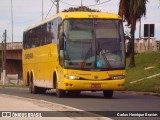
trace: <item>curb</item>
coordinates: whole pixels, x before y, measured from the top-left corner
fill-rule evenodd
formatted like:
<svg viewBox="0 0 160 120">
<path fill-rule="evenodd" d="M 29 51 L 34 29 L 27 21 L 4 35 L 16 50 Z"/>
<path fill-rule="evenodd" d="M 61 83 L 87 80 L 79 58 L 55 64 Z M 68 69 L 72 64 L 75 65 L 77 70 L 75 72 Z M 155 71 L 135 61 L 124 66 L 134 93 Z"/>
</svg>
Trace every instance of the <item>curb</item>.
<svg viewBox="0 0 160 120">
<path fill-rule="evenodd" d="M 116 91 L 118 92 L 130 94 L 135 94 L 144 95 L 148 95 L 153 96 L 160 97 L 160 93 L 147 92 L 143 92 L 131 91 Z"/>
</svg>

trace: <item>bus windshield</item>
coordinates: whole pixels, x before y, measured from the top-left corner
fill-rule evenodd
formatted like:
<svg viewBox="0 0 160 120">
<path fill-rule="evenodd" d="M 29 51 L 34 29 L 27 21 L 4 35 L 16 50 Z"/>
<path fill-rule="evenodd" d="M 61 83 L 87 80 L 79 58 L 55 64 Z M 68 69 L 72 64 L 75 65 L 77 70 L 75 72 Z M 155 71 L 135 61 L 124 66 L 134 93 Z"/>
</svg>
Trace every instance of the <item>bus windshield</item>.
<svg viewBox="0 0 160 120">
<path fill-rule="evenodd" d="M 121 20 L 111 19 L 66 19 L 68 20 L 64 20 L 64 27 L 65 41 L 64 48 L 65 58 L 64 62 L 65 68 L 78 69 L 123 69 L 125 66 L 125 60 L 124 37 L 122 21 Z"/>
</svg>

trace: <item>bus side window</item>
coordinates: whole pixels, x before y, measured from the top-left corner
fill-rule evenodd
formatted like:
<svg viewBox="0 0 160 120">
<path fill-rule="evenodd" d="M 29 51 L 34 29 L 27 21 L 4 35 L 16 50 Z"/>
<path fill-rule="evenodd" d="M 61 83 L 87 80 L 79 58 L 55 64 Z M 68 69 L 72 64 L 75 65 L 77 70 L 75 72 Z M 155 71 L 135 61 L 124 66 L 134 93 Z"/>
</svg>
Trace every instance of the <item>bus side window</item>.
<svg viewBox="0 0 160 120">
<path fill-rule="evenodd" d="M 53 43 L 55 43 L 56 45 L 57 41 L 57 19 L 52 20 L 51 22 L 47 23 L 46 36 L 46 44 Z"/>
<path fill-rule="evenodd" d="M 53 22 L 51 22 L 47 23 L 47 25 L 46 36 L 46 40 L 45 44 L 47 44 L 51 43 L 52 39 L 53 36 L 51 31 L 52 23 Z"/>
<path fill-rule="evenodd" d="M 63 47 L 64 43 L 63 44 L 64 40 L 62 43 L 63 28 L 62 27 L 62 20 L 59 16 L 58 21 L 58 23 L 57 30 L 58 28 L 57 33 L 58 37 L 57 35 L 57 41 L 59 49 L 63 48 L 64 46 Z"/>
<path fill-rule="evenodd" d="M 32 46 L 32 36 L 33 32 L 34 31 L 30 30 L 29 29 L 28 34 L 27 40 L 28 48 L 31 48 Z"/>
<path fill-rule="evenodd" d="M 57 43 L 57 18 L 53 20 L 52 23 L 52 30 L 51 28 L 52 36 L 52 43 L 58 44 Z"/>
<path fill-rule="evenodd" d="M 23 48 L 26 49 L 28 48 L 27 41 L 27 33 L 29 32 L 24 32 L 23 35 Z"/>
</svg>

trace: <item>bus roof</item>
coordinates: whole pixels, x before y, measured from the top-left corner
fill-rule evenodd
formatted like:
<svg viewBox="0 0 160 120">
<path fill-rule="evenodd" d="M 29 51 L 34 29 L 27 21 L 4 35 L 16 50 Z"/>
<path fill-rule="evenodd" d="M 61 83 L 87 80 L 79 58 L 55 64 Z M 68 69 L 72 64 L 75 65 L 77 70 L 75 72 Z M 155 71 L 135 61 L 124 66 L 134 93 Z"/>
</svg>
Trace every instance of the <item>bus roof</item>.
<svg viewBox="0 0 160 120">
<path fill-rule="evenodd" d="M 54 18 L 61 17 L 62 19 L 63 21 L 63 19 L 76 18 L 99 18 L 103 19 L 101 18 L 106 19 L 121 19 L 121 17 L 119 15 L 110 13 L 98 12 L 61 12 L 44 20 L 34 25 L 29 26 L 25 31 L 27 31 L 34 28 L 46 23 L 54 19 Z"/>
</svg>

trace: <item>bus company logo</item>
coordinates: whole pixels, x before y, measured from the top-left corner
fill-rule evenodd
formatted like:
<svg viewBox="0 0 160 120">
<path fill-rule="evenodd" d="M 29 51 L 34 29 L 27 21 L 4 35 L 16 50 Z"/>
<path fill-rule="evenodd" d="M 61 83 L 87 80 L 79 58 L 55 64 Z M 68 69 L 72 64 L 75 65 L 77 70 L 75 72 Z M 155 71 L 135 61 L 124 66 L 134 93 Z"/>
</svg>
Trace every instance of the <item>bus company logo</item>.
<svg viewBox="0 0 160 120">
<path fill-rule="evenodd" d="M 94 79 L 98 79 L 98 76 L 96 75 L 95 74 Z"/>
<path fill-rule="evenodd" d="M 29 54 L 25 54 L 25 59 L 32 59 L 33 57 L 33 53 L 27 53 Z"/>
<path fill-rule="evenodd" d="M 11 114 L 11 112 L 2 112 L 2 117 L 12 117 Z"/>
</svg>

